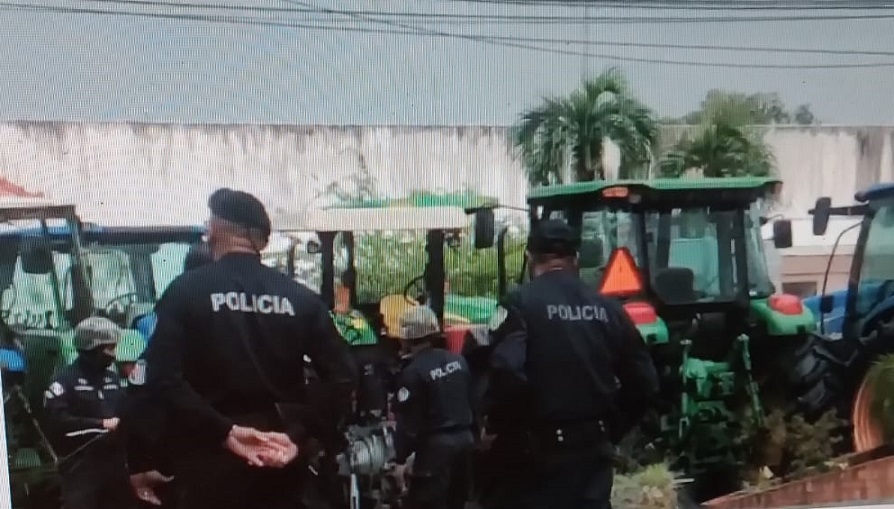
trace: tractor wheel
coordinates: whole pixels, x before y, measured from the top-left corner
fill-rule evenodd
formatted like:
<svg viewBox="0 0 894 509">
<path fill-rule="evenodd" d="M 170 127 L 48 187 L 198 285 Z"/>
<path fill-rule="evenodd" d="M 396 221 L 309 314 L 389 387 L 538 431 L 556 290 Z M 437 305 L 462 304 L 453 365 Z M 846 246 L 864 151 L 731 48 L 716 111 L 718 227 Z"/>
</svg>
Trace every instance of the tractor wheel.
<svg viewBox="0 0 894 509">
<path fill-rule="evenodd" d="M 835 365 L 824 347 L 824 339 L 818 336 L 809 334 L 791 340 L 793 344 L 775 356 L 774 365 L 761 388 L 762 396 L 769 405 L 784 411 L 786 415 L 801 414 L 808 420 L 819 418 L 836 404 L 836 397 L 840 389 L 840 384 L 833 369 Z"/>
<path fill-rule="evenodd" d="M 894 367 L 894 354 L 886 354 L 876 359 L 863 378 L 854 399 L 851 415 L 851 420 L 853 428 L 853 440 L 854 452 L 858 453 L 868 451 L 883 445 L 887 442 L 887 431 L 890 427 L 874 413 L 878 401 L 875 396 L 880 387 L 885 388 L 880 392 L 883 394 L 887 393 Z M 887 408 L 888 404 L 887 398 L 883 404 L 883 408 Z"/>
<path fill-rule="evenodd" d="M 863 380 L 857 392 L 854 403 L 851 415 L 851 419 L 853 428 L 853 442 L 854 452 L 860 453 L 871 450 L 884 444 L 884 435 L 882 427 L 873 416 L 871 410 L 873 396 L 869 381 L 868 375 Z"/>
</svg>

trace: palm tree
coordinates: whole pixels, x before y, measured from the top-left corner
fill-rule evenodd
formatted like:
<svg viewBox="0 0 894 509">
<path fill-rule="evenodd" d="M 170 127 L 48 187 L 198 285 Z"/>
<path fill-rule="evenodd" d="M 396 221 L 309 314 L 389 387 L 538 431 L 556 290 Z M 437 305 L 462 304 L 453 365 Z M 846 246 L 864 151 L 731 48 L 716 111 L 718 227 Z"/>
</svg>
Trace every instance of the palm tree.
<svg viewBox="0 0 894 509">
<path fill-rule="evenodd" d="M 724 118 L 714 118 L 692 139 L 684 138 L 671 150 L 666 154 L 659 164 L 659 169 L 662 176 L 675 177 L 692 174 L 705 177 L 762 176 L 770 175 L 774 168 L 774 156 L 758 134 L 750 132 L 746 128 Z"/>
<path fill-rule="evenodd" d="M 587 81 L 567 98 L 546 98 L 541 105 L 523 113 L 515 134 L 515 145 L 519 147 L 531 185 L 537 185 L 606 178 L 605 150 L 606 142 L 610 141 L 618 146 L 620 153 L 619 176 L 630 176 L 638 170 L 648 167 L 651 161 L 651 148 L 658 140 L 658 122 L 653 112 L 633 96 L 626 81 L 617 69 L 612 68 Z"/>
</svg>

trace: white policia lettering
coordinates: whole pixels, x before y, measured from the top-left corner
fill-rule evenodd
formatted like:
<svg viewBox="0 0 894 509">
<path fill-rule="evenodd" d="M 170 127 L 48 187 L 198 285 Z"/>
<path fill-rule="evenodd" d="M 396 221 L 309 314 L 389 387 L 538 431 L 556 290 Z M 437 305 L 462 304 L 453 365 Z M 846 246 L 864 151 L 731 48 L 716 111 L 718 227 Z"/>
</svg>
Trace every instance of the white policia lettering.
<svg viewBox="0 0 894 509">
<path fill-rule="evenodd" d="M 437 380 L 441 378 L 445 377 L 457 371 L 460 371 L 462 368 L 461 364 L 457 361 L 453 361 L 441 367 L 438 367 L 434 369 L 430 370 L 430 376 L 432 380 Z"/>
<path fill-rule="evenodd" d="M 609 322 L 608 315 L 606 311 L 603 307 L 594 305 L 577 306 L 565 305 L 547 305 L 548 319 L 552 320 L 556 317 L 562 321 L 598 321 L 606 323 Z"/>
<path fill-rule="evenodd" d="M 288 298 L 275 295 L 258 295 L 248 294 L 241 292 L 230 292 L 226 293 L 214 293 L 210 295 L 212 307 L 214 312 L 219 312 L 224 306 L 231 311 L 239 311 L 253 313 L 285 315 L 295 316 L 294 307 Z"/>
</svg>

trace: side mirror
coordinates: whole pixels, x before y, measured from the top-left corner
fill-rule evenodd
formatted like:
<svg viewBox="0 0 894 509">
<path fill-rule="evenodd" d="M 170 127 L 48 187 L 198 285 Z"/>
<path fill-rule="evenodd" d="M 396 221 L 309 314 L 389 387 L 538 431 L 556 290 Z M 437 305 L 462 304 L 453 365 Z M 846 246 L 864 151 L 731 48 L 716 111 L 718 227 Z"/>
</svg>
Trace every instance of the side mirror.
<svg viewBox="0 0 894 509">
<path fill-rule="evenodd" d="M 822 314 L 826 314 L 831 313 L 834 307 L 834 297 L 831 295 L 823 295 L 819 301 L 819 309 Z"/>
<path fill-rule="evenodd" d="M 318 241 L 310 240 L 306 242 L 306 252 L 309 254 L 319 254 L 321 251 L 321 245 Z"/>
<path fill-rule="evenodd" d="M 479 209 L 474 214 L 474 236 L 473 240 L 475 249 L 486 249 L 494 246 L 496 231 L 495 218 L 493 209 Z"/>
<path fill-rule="evenodd" d="M 783 249 L 792 247 L 793 243 L 792 222 L 787 219 L 779 219 L 773 223 L 773 238 L 774 246 L 778 249 Z"/>
<path fill-rule="evenodd" d="M 808 212 L 813 216 L 813 234 L 818 236 L 826 233 L 831 213 L 831 197 L 822 197 L 817 200 L 814 208 Z"/>
</svg>

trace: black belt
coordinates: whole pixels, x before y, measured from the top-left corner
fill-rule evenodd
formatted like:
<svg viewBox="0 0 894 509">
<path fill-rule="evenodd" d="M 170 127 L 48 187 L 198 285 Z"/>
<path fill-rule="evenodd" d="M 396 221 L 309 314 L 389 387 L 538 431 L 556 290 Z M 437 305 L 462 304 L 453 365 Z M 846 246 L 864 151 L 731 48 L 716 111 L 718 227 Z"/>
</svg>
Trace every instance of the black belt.
<svg viewBox="0 0 894 509">
<path fill-rule="evenodd" d="M 454 426 L 449 426 L 436 429 L 432 430 L 429 434 L 429 436 L 446 435 L 472 431 L 472 425 L 456 425 Z"/>
</svg>

